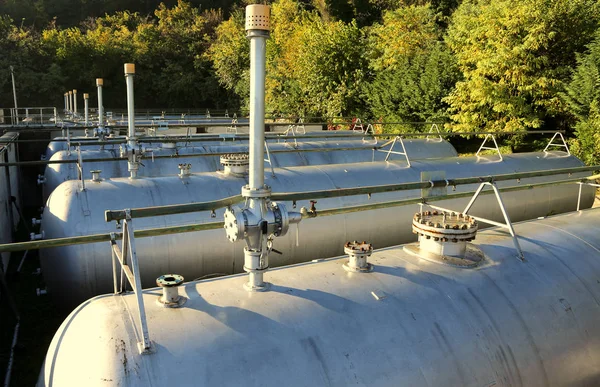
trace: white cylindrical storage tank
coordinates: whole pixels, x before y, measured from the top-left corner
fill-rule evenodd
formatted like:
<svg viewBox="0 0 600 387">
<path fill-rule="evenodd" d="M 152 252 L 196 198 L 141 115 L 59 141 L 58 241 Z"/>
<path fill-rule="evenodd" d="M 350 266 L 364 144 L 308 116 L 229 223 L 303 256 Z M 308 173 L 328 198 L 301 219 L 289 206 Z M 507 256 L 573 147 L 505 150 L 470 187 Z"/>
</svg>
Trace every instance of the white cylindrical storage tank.
<svg viewBox="0 0 600 387">
<path fill-rule="evenodd" d="M 597 283 L 600 276 L 600 211 L 590 210 L 515 225 L 527 261 L 516 260 L 512 241 L 506 232 L 495 229 L 481 232 L 473 243 L 486 257 L 477 269 L 463 269 L 425 261 L 398 248 L 376 251 L 370 259 L 374 266 L 372 273 L 348 273 L 342 267 L 347 258 L 299 265 L 266 272 L 272 290 L 255 294 L 243 290 L 246 275 L 186 283 L 178 291 L 188 301 L 178 309 L 166 308 L 158 302 L 160 287 L 143 291 L 149 336 L 153 352 L 141 355 L 138 346 L 140 332 L 136 299 L 133 294 L 99 296 L 83 303 L 67 317 L 55 335 L 40 374 L 38 386 L 91 385 L 149 386 L 154 385 L 242 386 L 596 386 L 600 380 L 600 288 Z M 308 219 L 305 228 L 318 220 Z M 140 255 L 141 266 L 147 257 Z"/>
<path fill-rule="evenodd" d="M 229 176 L 219 172 L 141 179 L 107 179 L 100 182 L 87 181 L 84 192 L 79 181 L 69 181 L 60 185 L 49 198 L 41 225 L 47 239 L 114 232 L 115 223 L 105 223 L 104 210 L 158 206 L 170 204 L 212 201 L 238 195 L 241 187 L 247 183 L 247 177 Z M 492 158 L 465 157 L 414 161 L 409 169 L 404 162 L 383 162 L 277 168 L 275 177 L 265 173 L 266 182 L 274 193 L 312 191 L 332 191 L 343 188 L 421 181 L 422 174 L 444 172 L 447 179 L 577 167 L 583 165 L 577 158 L 557 153 L 530 153 L 506 155 L 503 162 Z M 410 222 L 415 210 L 415 206 L 402 206 L 357 213 L 317 218 L 307 227 L 301 226 L 300 238 L 298 247 L 293 231 L 275 241 L 275 248 L 284 254 L 271 256 L 270 266 L 281 266 L 322 257 L 336 256 L 343 253 L 343 244 L 349 240 L 367 240 L 380 248 L 414 240 Z M 180 273 L 190 280 L 208 274 L 241 272 L 243 264 L 242 243 L 229 243 L 223 229 L 139 239 L 136 246 L 144 264 L 141 268 L 144 278 L 151 280 L 164 273 Z M 90 296 L 110 291 L 112 287 L 111 254 L 108 243 L 57 247 L 40 251 L 41 264 L 48 287 L 58 298 L 72 305 Z M 526 191 L 508 192 L 502 196 L 512 220 L 518 221 L 574 210 L 577 204 L 578 185 L 564 185 L 537 187 Z M 421 190 L 413 190 L 318 200 L 317 210 L 421 197 Z M 208 212 L 134 219 L 136 229 L 153 228 L 215 221 Z M 482 195 L 475 205 L 471 213 L 499 221 L 504 220 L 493 195 Z M 497 183 L 500 188 L 538 182 L 559 181 L 569 176 L 560 175 Z M 581 208 L 592 206 L 594 195 L 592 187 L 583 186 Z M 462 210 L 470 198 L 438 202 L 445 207 Z M 473 192 L 478 185 L 457 186 L 456 192 Z M 217 221 L 223 218 L 223 209 L 216 212 Z M 297 206 L 310 206 L 305 201 Z"/>
<path fill-rule="evenodd" d="M 373 150 L 373 145 L 360 141 L 346 140 L 344 141 L 307 141 L 296 143 L 273 143 L 269 145 L 271 160 L 274 167 L 282 167 L 362 162 L 383 161 L 388 153 Z M 203 145 L 180 146 L 172 148 L 162 148 L 156 144 L 151 151 L 146 151 L 138 172 L 139 178 L 163 176 L 177 173 L 179 163 L 192 164 L 192 172 L 213 172 L 219 169 L 219 155 L 194 158 L 193 154 L 248 152 L 248 144 L 239 144 L 207 142 Z M 81 152 L 84 177 L 91 178 L 90 170 L 101 170 L 105 178 L 129 177 L 127 160 L 86 162 L 87 159 L 114 159 L 120 157 L 119 146 L 107 145 L 104 150 L 89 150 Z M 455 149 L 446 141 L 417 139 L 405 140 L 405 148 L 411 160 L 457 156 Z M 48 164 L 44 175 L 43 198 L 44 202 L 59 184 L 68 180 L 77 180 L 79 171 L 74 163 L 69 164 Z M 78 156 L 77 152 L 60 151 L 51 156 L 51 161 L 70 160 L 77 160 Z M 332 148 L 362 148 L 355 150 L 331 151 Z M 153 158 L 153 157 L 180 155 L 176 158 Z M 280 150 L 290 151 L 285 153 L 276 153 Z M 393 155 L 393 160 L 403 156 Z M 269 168 L 268 162 L 264 167 Z"/>
</svg>

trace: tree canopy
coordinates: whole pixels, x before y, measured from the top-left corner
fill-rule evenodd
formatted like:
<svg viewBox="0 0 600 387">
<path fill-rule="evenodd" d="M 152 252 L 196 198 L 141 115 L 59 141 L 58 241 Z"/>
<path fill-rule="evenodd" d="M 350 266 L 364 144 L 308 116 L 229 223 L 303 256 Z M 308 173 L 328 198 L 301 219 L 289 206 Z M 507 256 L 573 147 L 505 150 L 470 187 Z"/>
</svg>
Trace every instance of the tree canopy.
<svg viewBox="0 0 600 387">
<path fill-rule="evenodd" d="M 446 99 L 452 109 L 453 129 L 466 131 L 489 130 L 513 131 L 541 128 L 548 119 L 562 116 L 566 110 L 558 97 L 575 61 L 575 54 L 581 51 L 590 40 L 598 26 L 599 16 L 598 2 L 593 0 L 554 1 L 544 0 L 514 1 L 510 0 L 465 0 L 454 14 L 445 39 L 455 54 L 464 77 Z"/>
<path fill-rule="evenodd" d="M 270 2 L 272 27 L 267 46 L 266 106 L 269 113 L 277 115 L 336 117 L 347 116 L 405 122 L 398 129 L 413 130 L 421 128 L 408 122 L 441 121 L 454 131 L 526 131 L 532 129 L 564 129 L 578 137 L 572 141 L 575 151 L 592 155 L 600 120 L 598 95 L 600 72 L 600 4 L 598 0 L 275 0 Z M 244 28 L 244 7 L 251 0 L 159 0 L 10 0 L 0 3 L 0 36 L 0 104 L 12 107 L 9 65 L 14 66 L 19 98 L 31 105 L 61 105 L 64 90 L 93 91 L 95 78 L 105 78 L 106 105 L 122 107 L 125 101 L 122 63 L 136 62 L 136 104 L 140 107 L 216 108 L 247 111 L 249 88 L 249 45 Z"/>
</svg>

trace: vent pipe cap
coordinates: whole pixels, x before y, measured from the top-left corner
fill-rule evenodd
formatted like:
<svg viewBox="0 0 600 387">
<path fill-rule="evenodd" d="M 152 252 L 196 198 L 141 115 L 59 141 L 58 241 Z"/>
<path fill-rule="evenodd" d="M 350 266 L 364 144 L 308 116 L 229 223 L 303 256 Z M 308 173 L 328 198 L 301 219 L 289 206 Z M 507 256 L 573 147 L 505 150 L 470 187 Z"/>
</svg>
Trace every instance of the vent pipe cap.
<svg viewBox="0 0 600 387">
<path fill-rule="evenodd" d="M 96 86 L 103 86 L 103 79 L 101 78 L 97 78 L 96 81 Z"/>
<path fill-rule="evenodd" d="M 270 31 L 270 7 L 266 5 L 256 4 L 246 6 L 246 10 L 245 31 L 257 30 Z"/>
<path fill-rule="evenodd" d="M 131 63 L 125 63 L 124 66 L 124 71 L 125 75 L 135 74 L 135 64 Z"/>
</svg>

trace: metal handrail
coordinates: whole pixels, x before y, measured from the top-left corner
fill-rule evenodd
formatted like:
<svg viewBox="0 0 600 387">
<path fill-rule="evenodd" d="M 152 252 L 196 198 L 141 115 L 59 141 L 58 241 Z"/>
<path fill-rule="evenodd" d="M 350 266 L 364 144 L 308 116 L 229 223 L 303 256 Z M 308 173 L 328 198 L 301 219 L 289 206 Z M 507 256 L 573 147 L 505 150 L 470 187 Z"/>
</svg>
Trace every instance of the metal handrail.
<svg viewBox="0 0 600 387">
<path fill-rule="evenodd" d="M 460 185 L 477 184 L 488 182 L 514 180 L 537 177 L 596 171 L 600 170 L 600 165 L 587 167 L 579 167 L 495 175 L 417 182 L 361 187 L 343 188 L 332 190 L 280 193 L 272 193 L 270 197 L 272 201 L 283 201 L 292 202 L 296 201 L 359 195 L 366 195 L 378 193 L 439 187 L 452 187 Z M 242 200 L 241 194 L 216 201 L 140 208 L 130 209 L 132 218 L 159 216 L 213 210 L 232 205 Z M 106 222 L 125 219 L 126 210 L 106 210 L 105 215 Z M 569 182 L 584 181 L 588 178 L 579 178 Z"/>
<path fill-rule="evenodd" d="M 366 150 L 377 149 L 377 147 L 359 146 L 354 147 L 320 148 L 283 149 L 269 150 L 270 154 L 281 153 L 292 153 L 315 152 L 351 151 L 358 150 Z M 209 152 L 205 153 L 185 154 L 161 155 L 155 155 L 147 156 L 141 155 L 141 160 L 148 159 L 168 159 L 190 157 L 209 157 L 236 154 L 247 154 L 247 152 Z M 53 164 L 71 164 L 78 163 L 78 160 L 68 160 L 36 160 L 30 161 L 8 162 L 0 163 L 0 167 L 7 166 L 33 166 Z M 115 157 L 113 158 L 95 158 L 83 159 L 87 162 L 106 162 L 127 160 L 127 157 Z"/>
<path fill-rule="evenodd" d="M 302 218 L 310 218 L 346 214 L 364 211 L 394 207 L 429 202 L 462 198 L 473 196 L 473 192 L 461 192 L 423 198 L 422 197 L 375 203 L 321 210 L 304 214 Z M 123 237 L 123 232 L 113 233 L 97 234 L 41 240 L 4 244 L 0 244 L 0 252 L 9 252 L 40 249 L 83 244 L 109 242 L 113 239 Z M 219 229 L 223 228 L 225 222 L 215 222 L 203 223 L 138 230 L 134 232 L 135 238 L 142 238 L 201 231 Z M 586 184 L 591 180 L 600 179 L 600 174 L 582 178 L 575 178 L 558 181 L 526 184 L 517 186 L 498 188 L 499 192 L 511 192 L 531 189 L 539 187 L 578 183 Z M 197 211 L 211 210 L 219 207 L 208 205 L 216 202 L 205 202 L 205 208 Z M 493 193 L 491 190 L 480 194 L 485 195 Z M 241 198 L 237 196 L 227 199 Z M 595 169 L 600 169 L 597 165 Z"/>
</svg>

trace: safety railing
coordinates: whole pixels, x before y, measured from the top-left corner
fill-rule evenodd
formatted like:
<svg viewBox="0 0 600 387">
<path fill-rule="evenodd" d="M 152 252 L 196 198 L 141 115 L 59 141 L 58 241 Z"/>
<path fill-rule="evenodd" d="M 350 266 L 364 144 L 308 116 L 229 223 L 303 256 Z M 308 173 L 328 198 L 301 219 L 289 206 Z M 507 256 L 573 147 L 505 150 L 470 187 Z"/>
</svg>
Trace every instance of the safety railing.
<svg viewBox="0 0 600 387">
<path fill-rule="evenodd" d="M 23 107 L 19 108 L 12 108 L 4 109 L 0 108 L 1 115 L 0 116 L 0 124 L 8 124 L 17 126 L 48 125 L 57 124 L 60 120 L 57 108 L 55 107 Z M 9 115 L 4 115 L 5 110 L 9 112 Z"/>
</svg>

